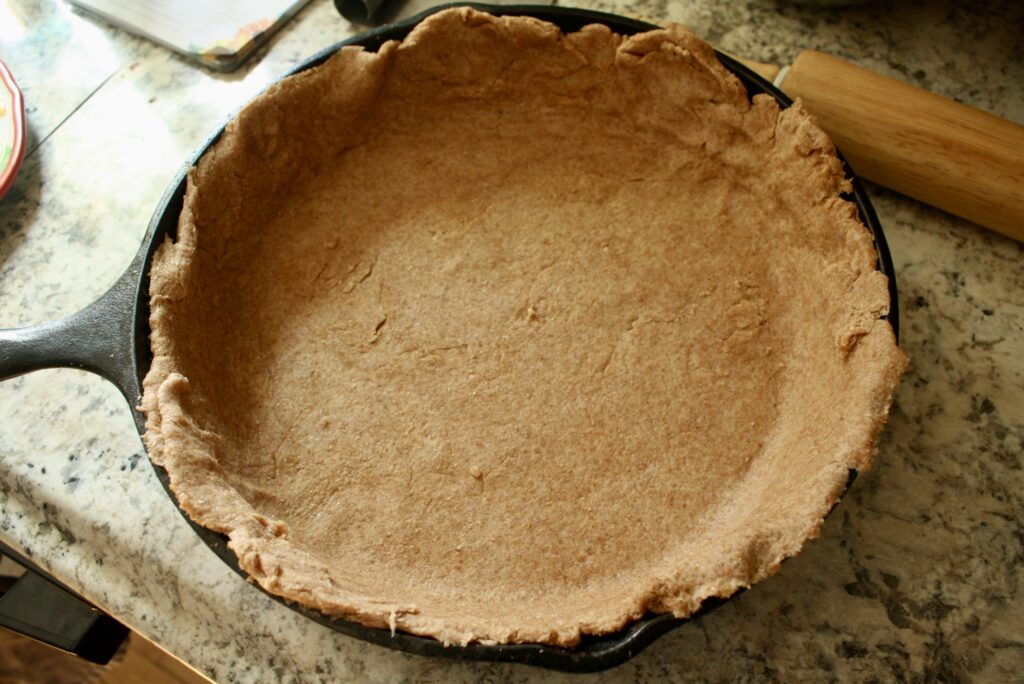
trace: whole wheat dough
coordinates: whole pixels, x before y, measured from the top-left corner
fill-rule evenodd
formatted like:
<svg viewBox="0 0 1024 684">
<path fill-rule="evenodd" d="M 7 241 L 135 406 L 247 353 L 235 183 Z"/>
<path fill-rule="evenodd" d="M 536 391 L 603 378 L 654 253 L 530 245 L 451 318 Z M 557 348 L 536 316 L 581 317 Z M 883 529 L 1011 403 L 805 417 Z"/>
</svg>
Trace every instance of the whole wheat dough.
<svg viewBox="0 0 1024 684">
<path fill-rule="evenodd" d="M 749 98 L 707 45 L 679 26 L 625 38 L 597 25 L 566 35 L 542 21 L 454 9 L 429 17 L 403 43 L 389 42 L 376 53 L 345 47 L 321 66 L 278 83 L 243 110 L 190 174 L 176 240 L 166 240 L 153 259 L 151 292 L 152 366 L 145 380 L 146 441 L 152 460 L 166 468 L 181 506 L 196 522 L 228 535 L 243 569 L 270 592 L 332 615 L 452 641 L 573 643 L 583 635 L 612 632 L 649 611 L 689 615 L 708 597 L 726 596 L 771 574 L 817 532 L 853 469 L 867 468 L 905 361 L 885 316 L 889 300 L 869 234 L 840 193 L 849 188 L 830 142 L 798 104 L 782 113 L 771 98 Z"/>
</svg>

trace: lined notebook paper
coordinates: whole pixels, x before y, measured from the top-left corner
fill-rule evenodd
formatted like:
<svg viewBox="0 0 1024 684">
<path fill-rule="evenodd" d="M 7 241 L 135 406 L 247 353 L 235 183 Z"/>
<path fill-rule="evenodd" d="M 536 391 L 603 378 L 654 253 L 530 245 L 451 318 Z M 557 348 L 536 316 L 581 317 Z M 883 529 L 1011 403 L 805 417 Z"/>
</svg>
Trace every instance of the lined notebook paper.
<svg viewBox="0 0 1024 684">
<path fill-rule="evenodd" d="M 233 69 L 309 1 L 307 0 L 151 0 L 68 0 L 74 5 L 196 60 L 212 68 L 225 71 Z"/>
</svg>

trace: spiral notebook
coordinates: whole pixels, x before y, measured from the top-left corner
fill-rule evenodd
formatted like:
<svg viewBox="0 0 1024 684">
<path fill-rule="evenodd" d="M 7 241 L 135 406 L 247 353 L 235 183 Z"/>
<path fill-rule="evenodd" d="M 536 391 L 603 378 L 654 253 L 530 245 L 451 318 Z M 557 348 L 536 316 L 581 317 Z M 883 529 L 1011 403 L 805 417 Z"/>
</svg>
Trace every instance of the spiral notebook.
<svg viewBox="0 0 1024 684">
<path fill-rule="evenodd" d="M 141 35 L 214 69 L 225 71 L 233 70 L 306 4 L 308 0 L 192 0 L 69 0 L 73 5 L 134 33 Z"/>
</svg>

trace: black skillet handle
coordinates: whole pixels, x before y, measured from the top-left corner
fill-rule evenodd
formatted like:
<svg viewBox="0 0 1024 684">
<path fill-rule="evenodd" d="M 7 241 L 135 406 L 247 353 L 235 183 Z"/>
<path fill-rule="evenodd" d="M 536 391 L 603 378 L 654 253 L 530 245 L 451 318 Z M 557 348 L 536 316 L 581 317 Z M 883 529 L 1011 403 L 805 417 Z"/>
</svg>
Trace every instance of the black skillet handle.
<svg viewBox="0 0 1024 684">
<path fill-rule="evenodd" d="M 79 368 L 99 374 L 115 384 L 133 407 L 139 403 L 139 389 L 135 372 L 133 347 L 138 289 L 146 252 L 143 248 L 112 287 L 96 301 L 79 311 L 53 322 L 19 329 L 0 330 L 0 381 L 38 369 L 61 367 Z M 0 593 L 0 626 L 98 663 L 106 663 L 126 637 L 128 630 L 68 590 L 25 559 L 20 559 L 28 571 L 8 591 Z M 8 556 L 13 553 L 1 544 Z"/>
<path fill-rule="evenodd" d="M 23 328 L 0 330 L 0 381 L 35 370 L 63 367 L 82 369 L 98 374 L 114 383 L 133 407 L 139 401 L 137 379 L 135 375 L 133 348 L 137 295 L 145 254 L 143 249 L 110 289 L 97 300 L 79 311 L 52 322 Z"/>
</svg>

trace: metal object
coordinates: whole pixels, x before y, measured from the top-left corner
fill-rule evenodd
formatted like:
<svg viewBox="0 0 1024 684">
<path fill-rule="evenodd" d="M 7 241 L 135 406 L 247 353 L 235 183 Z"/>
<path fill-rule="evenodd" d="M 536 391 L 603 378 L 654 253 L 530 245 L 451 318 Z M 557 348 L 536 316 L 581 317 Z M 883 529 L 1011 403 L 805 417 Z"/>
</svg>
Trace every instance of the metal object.
<svg viewBox="0 0 1024 684">
<path fill-rule="evenodd" d="M 0 594 L 0 626 L 59 649 L 93 663 L 107 664 L 130 633 L 128 629 L 87 602 L 68 588 L 45 575 L 36 565 L 1 542 L 0 553 L 25 568 L 25 572 Z"/>
<path fill-rule="evenodd" d="M 84 310 L 52 323 L 24 329 L 0 331 L 0 379 L 43 368 L 68 366 L 96 372 L 117 385 L 129 403 L 140 435 L 144 430 L 144 416 L 135 408 L 140 404 L 141 382 L 152 360 L 149 345 L 149 266 L 154 250 L 167 236 L 174 237 L 185 191 L 185 174 L 219 138 L 223 128 L 214 133 L 182 168 L 157 207 L 140 250 L 126 271 L 105 295 Z M 662 634 L 724 603 L 721 599 L 706 600 L 700 612 L 684 620 L 667 615 L 649 615 L 608 636 L 584 638 L 578 646 L 570 649 L 537 644 L 471 644 L 464 646 L 447 646 L 436 640 L 332 618 L 272 596 L 292 609 L 339 632 L 383 646 L 422 655 L 469 660 L 515 662 L 572 672 L 596 671 L 612 667 L 632 658 Z M 472 4 L 468 6 L 497 15 L 531 16 L 554 23 L 568 33 L 593 23 L 603 23 L 618 33 L 627 35 L 659 28 L 645 21 L 582 9 L 542 6 L 498 6 Z M 319 65 L 344 45 L 358 45 L 373 52 L 388 40 L 402 40 L 424 16 L 456 5 L 443 5 L 397 23 L 375 29 L 321 51 L 293 69 L 288 75 Z M 899 333 L 895 276 L 883 233 L 869 200 L 856 179 L 848 199 L 856 204 L 860 217 L 874 237 L 879 270 L 888 277 L 890 290 L 890 324 Z M 735 60 L 719 53 L 722 63 L 740 79 L 750 94 L 768 93 L 786 108 L 792 101 L 758 75 Z M 244 577 L 225 537 L 195 524 L 185 516 L 198 535 L 229 566 Z M 166 471 L 154 465 L 158 476 L 173 500 Z M 847 166 L 847 176 L 855 178 Z"/>
</svg>

